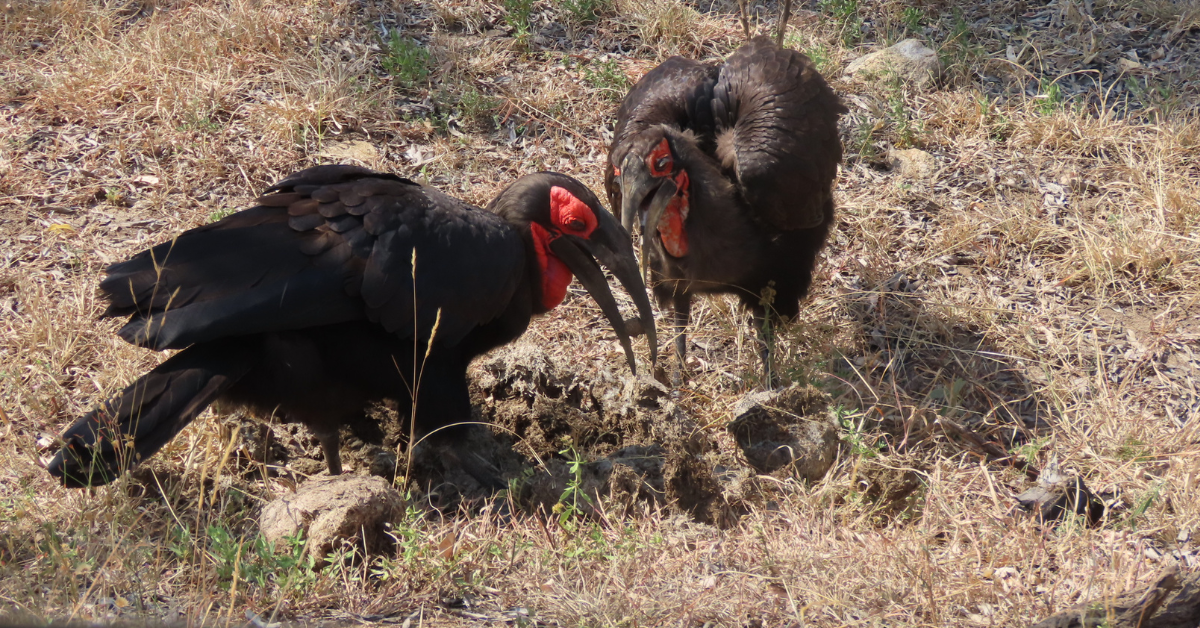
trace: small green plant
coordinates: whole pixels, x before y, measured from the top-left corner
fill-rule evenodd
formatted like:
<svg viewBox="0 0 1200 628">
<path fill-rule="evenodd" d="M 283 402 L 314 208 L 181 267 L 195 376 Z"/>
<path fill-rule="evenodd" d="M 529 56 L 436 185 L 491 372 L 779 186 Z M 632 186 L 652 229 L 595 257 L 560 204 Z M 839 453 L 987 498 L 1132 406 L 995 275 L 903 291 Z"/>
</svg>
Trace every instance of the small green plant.
<svg viewBox="0 0 1200 628">
<path fill-rule="evenodd" d="M 866 458 L 874 458 L 886 449 L 886 444 L 881 441 L 870 443 L 869 437 L 865 431 L 866 414 L 854 412 L 839 404 L 834 410 L 835 417 L 843 431 L 842 440 L 849 444 L 852 454 Z"/>
<path fill-rule="evenodd" d="M 582 67 L 581 72 L 584 81 L 596 89 L 601 90 L 607 100 L 616 103 L 621 102 L 631 85 L 630 81 L 615 59 L 610 58 L 603 61 L 591 63 Z"/>
<path fill-rule="evenodd" d="M 970 80 L 977 62 L 987 56 L 987 52 L 974 36 L 970 26 L 960 9 L 956 7 L 953 11 L 953 15 L 948 36 L 939 50 L 939 59 L 948 74 L 952 74 L 962 80 Z"/>
<path fill-rule="evenodd" d="M 842 40 L 848 46 L 856 45 L 861 41 L 863 20 L 859 15 L 859 9 L 858 0 L 820 0 L 818 4 L 821 11 L 829 15 L 832 20 L 839 25 Z"/>
<path fill-rule="evenodd" d="M 802 49 L 802 52 L 811 59 L 819 72 L 823 75 L 827 76 L 834 70 L 829 50 L 824 43 L 815 42 Z"/>
<path fill-rule="evenodd" d="M 899 75 L 893 72 L 888 72 L 886 76 L 887 99 L 888 105 L 888 118 L 896 132 L 896 136 L 893 143 L 897 148 L 907 148 L 919 146 L 918 136 L 921 129 L 920 121 L 914 121 L 907 110 L 905 95 L 905 86 Z"/>
<path fill-rule="evenodd" d="M 1036 98 L 1036 106 L 1039 113 L 1043 115 L 1050 115 L 1062 108 L 1064 99 L 1060 88 L 1056 82 L 1047 82 L 1043 79 L 1039 90 L 1039 94 Z"/>
<path fill-rule="evenodd" d="M 216 133 L 221 129 L 221 125 L 209 117 L 204 115 L 193 114 L 186 117 L 184 122 L 180 124 L 178 128 L 183 131 L 187 131 L 192 130 L 204 133 Z"/>
<path fill-rule="evenodd" d="M 500 106 L 499 100 L 478 90 L 474 86 L 470 86 L 460 95 L 458 104 L 462 119 L 482 125 L 490 124 L 493 120 L 494 114 Z"/>
<path fill-rule="evenodd" d="M 519 47 L 527 48 L 531 30 L 530 17 L 532 10 L 533 0 L 504 0 L 505 21 L 514 31 L 514 35 Z"/>
<path fill-rule="evenodd" d="M 908 31 L 913 34 L 920 32 L 921 28 L 921 24 L 924 19 L 924 12 L 918 7 L 909 6 L 904 8 L 901 14 L 901 19 Z"/>
<path fill-rule="evenodd" d="M 864 117 L 853 131 L 853 145 L 857 147 L 857 152 L 859 159 L 869 162 L 877 162 L 880 158 L 880 151 L 875 142 L 875 133 L 885 127 L 882 121 L 874 120 Z"/>
<path fill-rule="evenodd" d="M 1013 131 L 1012 124 L 1008 117 L 997 111 L 989 97 L 981 93 L 976 95 L 981 123 L 987 130 L 989 139 L 998 142 L 1006 141 Z"/>
<path fill-rule="evenodd" d="M 1146 462 L 1151 459 L 1150 450 L 1146 443 L 1132 437 L 1127 437 L 1124 441 L 1118 448 L 1116 452 L 1116 457 L 1122 461 L 1131 462 Z"/>
<path fill-rule="evenodd" d="M 305 541 L 300 537 L 285 537 L 286 551 L 277 553 L 274 546 L 264 537 L 256 534 L 251 538 L 234 536 L 227 528 L 214 525 L 207 528 L 208 553 L 214 565 L 221 587 L 228 587 L 234 579 L 266 589 L 274 584 L 285 590 L 298 591 L 310 584 L 313 578 L 313 559 L 305 550 Z M 191 540 L 190 532 L 184 531 L 178 535 L 178 543 L 171 545 L 173 553 L 182 558 L 187 555 L 180 553 L 182 542 Z"/>
<path fill-rule="evenodd" d="M 429 74 L 430 56 L 429 51 L 414 40 L 400 35 L 398 31 L 393 30 L 385 50 L 381 63 L 383 70 L 395 77 L 405 86 L 410 87 L 426 78 Z"/>
<path fill-rule="evenodd" d="M 560 5 L 567 15 L 570 22 L 574 24 L 586 24 L 595 21 L 601 11 L 607 8 L 610 0 L 562 0 Z"/>
<path fill-rule="evenodd" d="M 213 211 L 209 216 L 209 222 L 216 222 L 225 218 L 235 213 L 235 210 L 227 207 L 223 207 Z"/>
<path fill-rule="evenodd" d="M 1010 454 L 1012 454 L 1019 457 L 1029 464 L 1033 464 L 1037 462 L 1038 454 L 1050 441 L 1050 437 L 1042 437 L 1032 442 L 1028 442 L 1010 450 Z"/>
<path fill-rule="evenodd" d="M 1143 519 L 1152 504 L 1159 498 L 1162 488 L 1162 484 L 1155 484 L 1134 501 L 1133 507 L 1131 508 L 1127 517 L 1124 523 L 1131 529 L 1136 529 L 1141 519 Z"/>
<path fill-rule="evenodd" d="M 565 489 L 558 502 L 553 509 L 558 516 L 558 523 L 565 529 L 572 532 L 576 530 L 575 519 L 582 517 L 585 513 L 582 504 L 593 505 L 592 499 L 582 488 L 583 482 L 582 473 L 585 463 L 573 447 L 568 447 L 558 452 L 567 458 L 570 476 Z"/>
<path fill-rule="evenodd" d="M 956 377 L 948 386 L 939 386 L 933 389 L 929 394 L 929 398 L 944 401 L 943 405 L 938 412 L 941 416 L 951 416 L 961 409 L 961 405 L 963 398 L 963 391 L 968 381 Z"/>
<path fill-rule="evenodd" d="M 1151 111 L 1157 120 L 1170 115 L 1181 107 L 1181 100 L 1172 85 L 1166 82 L 1162 83 L 1154 82 L 1148 77 L 1140 77 L 1128 76 L 1124 82 L 1125 86 L 1130 95 L 1143 108 Z"/>
</svg>

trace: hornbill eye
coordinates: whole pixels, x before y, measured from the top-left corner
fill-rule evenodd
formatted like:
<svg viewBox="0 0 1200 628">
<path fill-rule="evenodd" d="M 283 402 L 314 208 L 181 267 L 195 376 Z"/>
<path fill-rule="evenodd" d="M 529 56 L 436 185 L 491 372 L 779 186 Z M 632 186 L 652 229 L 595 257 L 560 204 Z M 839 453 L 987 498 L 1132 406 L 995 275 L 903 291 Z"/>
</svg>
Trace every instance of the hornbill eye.
<svg viewBox="0 0 1200 628">
<path fill-rule="evenodd" d="M 650 170 L 650 174 L 655 177 L 661 177 L 669 175 L 673 163 L 670 145 L 664 137 L 659 144 L 650 151 L 646 158 L 645 162 Z"/>
<path fill-rule="evenodd" d="M 581 231 L 585 229 L 586 225 L 584 221 L 580 219 L 576 218 L 568 222 L 566 226 L 569 230 L 576 231 Z"/>
</svg>

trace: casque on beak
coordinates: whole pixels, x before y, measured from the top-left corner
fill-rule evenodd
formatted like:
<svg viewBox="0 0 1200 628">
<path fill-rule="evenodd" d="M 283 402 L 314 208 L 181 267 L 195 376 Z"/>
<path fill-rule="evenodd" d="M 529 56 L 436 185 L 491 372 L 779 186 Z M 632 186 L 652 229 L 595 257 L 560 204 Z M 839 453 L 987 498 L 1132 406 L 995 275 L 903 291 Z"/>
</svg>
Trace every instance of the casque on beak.
<svg viewBox="0 0 1200 628">
<path fill-rule="evenodd" d="M 571 271 L 598 304 L 616 332 L 632 372 L 636 374 L 636 365 L 629 334 L 607 281 L 597 261 L 615 276 L 635 302 L 649 344 L 651 363 L 657 362 L 657 343 L 653 314 L 647 292 L 638 270 L 629 236 L 612 215 L 605 211 L 596 213 L 598 226 L 587 239 L 565 234 L 549 243 L 550 249 Z"/>
</svg>

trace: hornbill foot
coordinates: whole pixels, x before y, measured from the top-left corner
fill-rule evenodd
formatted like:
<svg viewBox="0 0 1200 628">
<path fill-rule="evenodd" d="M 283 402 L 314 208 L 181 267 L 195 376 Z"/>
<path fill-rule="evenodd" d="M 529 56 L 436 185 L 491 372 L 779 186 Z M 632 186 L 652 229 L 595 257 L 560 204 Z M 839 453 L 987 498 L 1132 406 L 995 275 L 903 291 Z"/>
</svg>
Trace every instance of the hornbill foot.
<svg viewBox="0 0 1200 628">
<path fill-rule="evenodd" d="M 462 443 L 447 443 L 438 447 L 442 456 L 442 466 L 447 469 L 457 467 L 479 483 L 482 488 L 492 491 L 498 491 L 507 488 L 507 484 L 501 479 L 500 472 L 492 463 L 484 459 L 476 452 L 467 450 Z"/>
</svg>

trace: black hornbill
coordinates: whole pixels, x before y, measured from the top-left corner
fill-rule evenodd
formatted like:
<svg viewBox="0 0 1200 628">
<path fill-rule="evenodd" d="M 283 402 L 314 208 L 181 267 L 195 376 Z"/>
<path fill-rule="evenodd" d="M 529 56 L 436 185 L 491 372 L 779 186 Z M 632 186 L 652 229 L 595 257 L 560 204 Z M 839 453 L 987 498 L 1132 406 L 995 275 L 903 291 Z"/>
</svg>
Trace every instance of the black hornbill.
<svg viewBox="0 0 1200 628">
<path fill-rule="evenodd" d="M 676 355 L 683 370 L 692 295 L 698 293 L 735 293 L 752 313 L 763 347 L 762 354 L 768 382 L 772 381 L 769 325 L 774 317 L 793 318 L 811 282 L 813 266 L 834 220 L 832 186 L 842 154 L 836 121 L 847 110 L 805 55 L 781 47 L 761 36 L 735 51 L 723 65 L 705 64 L 674 56 L 646 74 L 632 89 L 620 106 L 606 170 L 606 187 L 614 211 L 620 208 L 623 224 L 632 235 L 635 217 L 641 217 L 643 271 L 648 269 L 651 287 L 661 306 L 673 306 Z"/>
<path fill-rule="evenodd" d="M 338 427 L 363 420 L 364 407 L 377 399 L 411 401 L 416 387 L 415 426 L 418 435 L 471 418 L 466 369 L 472 358 L 521 336 L 533 315 L 545 313 L 561 302 L 573 275 L 579 278 L 617 331 L 632 370 L 636 365 L 625 325 L 597 260 L 606 266 L 634 298 L 649 342 L 652 362 L 656 357 L 652 312 L 628 235 L 585 185 L 567 176 L 546 172 L 525 176 L 508 187 L 483 210 L 406 179 L 351 166 L 321 166 L 301 171 L 270 187 L 256 206 L 187 232 L 109 268 L 100 288 L 110 305 L 104 315 L 130 317 L 118 334 L 130 343 L 156 350 L 183 349 L 71 426 L 48 470 L 69 488 L 105 484 L 161 448 L 214 400 L 308 425 L 321 443 L 330 473 L 340 473 Z"/>
</svg>

